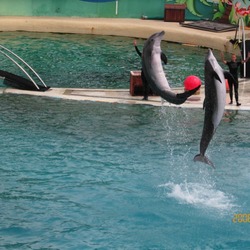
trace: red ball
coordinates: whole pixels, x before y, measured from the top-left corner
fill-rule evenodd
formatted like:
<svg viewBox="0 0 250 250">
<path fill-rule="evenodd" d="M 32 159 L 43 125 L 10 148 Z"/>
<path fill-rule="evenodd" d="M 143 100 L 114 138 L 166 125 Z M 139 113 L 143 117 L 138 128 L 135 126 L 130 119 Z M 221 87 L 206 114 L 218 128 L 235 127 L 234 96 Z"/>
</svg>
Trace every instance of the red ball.
<svg viewBox="0 0 250 250">
<path fill-rule="evenodd" d="M 194 75 L 191 75 L 187 77 L 186 78 L 184 81 L 184 86 L 185 90 L 191 90 L 201 85 L 201 81 L 200 78 Z"/>
</svg>

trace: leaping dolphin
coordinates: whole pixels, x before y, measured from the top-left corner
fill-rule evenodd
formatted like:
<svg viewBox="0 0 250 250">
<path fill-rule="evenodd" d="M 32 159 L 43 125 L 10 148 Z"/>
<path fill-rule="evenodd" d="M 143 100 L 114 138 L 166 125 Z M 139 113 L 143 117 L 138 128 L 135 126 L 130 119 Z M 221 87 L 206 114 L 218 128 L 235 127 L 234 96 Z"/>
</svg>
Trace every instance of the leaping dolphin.
<svg viewBox="0 0 250 250">
<path fill-rule="evenodd" d="M 163 69 L 161 61 L 161 41 L 165 33 L 163 30 L 162 32 L 156 33 L 150 36 L 146 41 L 143 48 L 142 57 L 142 69 L 149 85 L 153 91 L 167 101 L 174 104 L 181 104 L 183 103 L 201 87 L 199 86 L 189 91 L 182 93 L 177 94 L 172 91 L 166 78 Z"/>
<path fill-rule="evenodd" d="M 214 165 L 205 155 L 206 150 L 220 122 L 223 116 L 225 107 L 226 99 L 226 90 L 224 72 L 218 63 L 211 50 L 209 48 L 205 61 L 205 94 L 204 107 L 205 111 L 203 131 L 200 143 L 200 153 L 194 157 L 194 161 L 200 161 L 210 165 L 214 168 Z"/>
</svg>

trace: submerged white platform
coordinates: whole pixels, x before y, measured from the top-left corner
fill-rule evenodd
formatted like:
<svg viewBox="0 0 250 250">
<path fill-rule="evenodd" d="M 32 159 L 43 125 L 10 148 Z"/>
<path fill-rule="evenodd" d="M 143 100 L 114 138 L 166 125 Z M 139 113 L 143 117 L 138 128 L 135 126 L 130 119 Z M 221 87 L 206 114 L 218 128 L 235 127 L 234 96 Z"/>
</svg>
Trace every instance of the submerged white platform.
<svg viewBox="0 0 250 250">
<path fill-rule="evenodd" d="M 180 105 L 174 105 L 162 100 L 159 96 L 149 96 L 149 101 L 142 100 L 142 96 L 131 96 L 128 89 L 93 89 L 71 88 L 52 88 L 45 92 L 29 91 L 10 88 L 0 88 L 0 94 L 10 94 L 27 95 L 41 97 L 59 98 L 63 99 L 79 101 L 89 101 L 105 103 L 114 103 L 136 105 L 168 106 L 174 107 L 185 108 L 203 108 L 204 94 L 204 87 L 202 86 L 199 94 L 191 96 L 184 104 Z M 229 105 L 229 94 L 227 94 L 226 109 L 229 110 L 250 110 L 250 80 L 241 79 L 240 82 L 239 93 L 240 101 L 242 105 L 238 107 L 235 104 Z M 184 92 L 183 88 L 173 88 L 172 90 L 177 93 Z"/>
</svg>

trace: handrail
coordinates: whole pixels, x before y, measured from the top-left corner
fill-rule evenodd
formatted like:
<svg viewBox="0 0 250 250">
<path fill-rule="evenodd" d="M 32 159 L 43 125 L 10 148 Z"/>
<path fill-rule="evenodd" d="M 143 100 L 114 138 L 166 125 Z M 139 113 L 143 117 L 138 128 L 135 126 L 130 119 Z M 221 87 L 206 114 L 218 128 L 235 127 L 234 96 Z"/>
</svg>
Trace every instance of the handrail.
<svg viewBox="0 0 250 250">
<path fill-rule="evenodd" d="M 0 50 L 0 54 L 1 53 L 8 58 L 15 64 L 25 73 L 35 86 L 39 91 L 40 89 L 33 79 L 32 78 L 23 67 L 19 64 L 12 58 L 4 52 Z"/>
<path fill-rule="evenodd" d="M 29 64 L 16 54 L 14 52 L 7 48 L 2 45 L 0 45 L 0 48 L 2 48 L 7 51 L 13 55 L 26 65 L 37 77 L 46 88 L 48 87 L 46 85 L 40 76 L 38 74 Z M 14 61 L 16 65 L 17 64 L 20 65 L 17 63 L 16 63 L 14 59 L 12 59 L 13 63 Z M 32 82 L 36 85 L 37 85 L 33 79 Z M 9 59 L 11 58 L 9 57 L 8 57 Z M 25 74 L 28 76 L 26 73 Z M 26 72 L 25 70 L 24 72 Z"/>
</svg>

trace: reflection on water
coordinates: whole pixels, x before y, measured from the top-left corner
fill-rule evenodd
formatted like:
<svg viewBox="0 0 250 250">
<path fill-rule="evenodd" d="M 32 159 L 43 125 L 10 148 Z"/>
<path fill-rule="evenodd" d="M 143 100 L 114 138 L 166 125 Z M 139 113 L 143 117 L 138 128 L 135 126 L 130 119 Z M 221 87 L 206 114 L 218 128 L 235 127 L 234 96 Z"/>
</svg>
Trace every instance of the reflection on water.
<svg viewBox="0 0 250 250">
<path fill-rule="evenodd" d="M 223 119 L 224 121 L 233 122 L 235 119 L 238 113 L 238 110 L 226 110 L 224 114 L 224 119 Z"/>
</svg>

